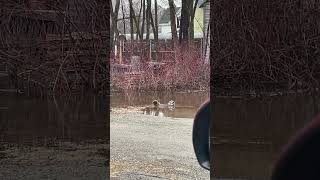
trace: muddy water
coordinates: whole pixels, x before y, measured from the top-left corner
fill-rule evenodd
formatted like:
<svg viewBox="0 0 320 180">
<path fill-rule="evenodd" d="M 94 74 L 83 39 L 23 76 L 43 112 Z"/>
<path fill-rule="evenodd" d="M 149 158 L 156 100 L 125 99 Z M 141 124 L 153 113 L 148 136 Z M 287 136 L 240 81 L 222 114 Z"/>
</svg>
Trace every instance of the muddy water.
<svg viewBox="0 0 320 180">
<path fill-rule="evenodd" d="M 73 96 L 62 98 L 53 97 L 43 98 L 30 98 L 6 95 L 7 96 L 0 96 L 0 143 L 5 145 L 5 143 L 22 145 L 45 146 L 54 141 L 65 141 L 77 143 L 87 141 L 95 141 L 99 140 L 106 141 L 109 132 L 108 131 L 109 124 L 106 98 L 95 96 Z"/>
<path fill-rule="evenodd" d="M 168 117 L 179 118 L 193 118 L 196 112 L 199 107 L 209 96 L 209 92 L 145 92 L 141 93 L 137 92 L 130 92 L 128 93 L 113 93 L 110 98 L 111 102 L 111 108 L 125 108 L 131 106 L 135 107 L 139 107 L 139 112 L 147 115 Z M 147 107 L 152 105 L 152 101 L 156 99 L 159 100 L 161 104 L 167 104 L 171 100 L 175 100 L 175 108 L 164 107 L 159 109 L 147 108 Z"/>
<path fill-rule="evenodd" d="M 216 98 L 212 107 L 213 116 L 212 127 L 213 140 L 211 146 L 213 148 L 211 152 L 213 166 L 212 177 L 229 178 L 260 179 L 269 179 L 274 161 L 276 160 L 283 147 L 293 135 L 307 123 L 311 121 L 313 117 L 319 113 L 320 109 L 320 99 L 319 95 L 293 95 L 289 96 L 282 96 L 266 98 L 239 99 L 225 98 Z"/>
</svg>

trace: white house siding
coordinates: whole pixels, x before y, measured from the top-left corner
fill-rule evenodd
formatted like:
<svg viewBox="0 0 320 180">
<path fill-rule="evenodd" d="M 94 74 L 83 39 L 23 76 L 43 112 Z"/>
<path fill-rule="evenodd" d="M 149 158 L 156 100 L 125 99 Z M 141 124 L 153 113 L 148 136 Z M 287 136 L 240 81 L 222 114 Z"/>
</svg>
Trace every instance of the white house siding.
<svg viewBox="0 0 320 180">
<path fill-rule="evenodd" d="M 160 32 L 160 34 L 171 34 L 171 25 L 169 24 L 161 24 L 160 26 L 159 24 L 159 29 L 161 29 Z"/>
<path fill-rule="evenodd" d="M 210 49 L 210 3 L 205 3 L 207 4 L 203 7 L 204 11 L 204 30 L 205 34 L 204 37 L 206 38 L 204 38 L 207 43 L 205 43 L 203 44 L 206 46 L 205 55 L 206 54 L 205 58 L 205 62 L 209 63 Z M 207 44 L 207 46 L 205 45 L 206 44 Z"/>
</svg>

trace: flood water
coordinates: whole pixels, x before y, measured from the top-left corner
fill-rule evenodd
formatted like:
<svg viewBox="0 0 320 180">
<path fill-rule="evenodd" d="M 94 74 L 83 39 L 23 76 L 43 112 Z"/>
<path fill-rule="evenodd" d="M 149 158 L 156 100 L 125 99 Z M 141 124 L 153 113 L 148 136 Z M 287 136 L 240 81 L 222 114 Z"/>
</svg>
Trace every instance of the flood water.
<svg viewBox="0 0 320 180">
<path fill-rule="evenodd" d="M 46 146 L 49 142 L 56 141 L 65 141 L 77 143 L 88 141 L 94 141 L 101 140 L 105 142 L 108 139 L 109 129 L 108 115 L 106 98 L 92 95 L 84 96 L 73 96 L 61 98 L 55 97 L 37 98 L 33 98 L 11 95 L 0 95 L 0 143 L 3 144 L 7 143 L 11 144 L 39 146 Z"/>
<path fill-rule="evenodd" d="M 211 176 L 220 178 L 269 179 L 273 164 L 278 157 L 283 147 L 293 135 L 307 123 L 311 121 L 320 111 L 320 99 L 319 95 L 290 95 L 286 96 L 281 96 L 265 98 L 240 99 L 226 98 L 215 98 L 211 111 L 213 115 L 211 134 L 213 134 L 211 147 L 213 147 L 211 153 L 213 170 Z"/>
<path fill-rule="evenodd" d="M 214 177 L 223 178 L 269 179 L 273 163 L 277 158 L 283 146 L 288 142 L 289 138 L 293 135 L 307 123 L 311 121 L 314 116 L 320 112 L 320 95 L 290 95 L 265 98 L 240 99 L 234 98 L 215 98 L 212 111 L 212 131 L 213 137 L 212 152 L 213 171 L 211 171 Z M 93 96 L 73 96 L 62 98 L 55 97 L 41 98 L 31 98 L 5 95 L 0 96 L 0 144 L 5 143 L 22 145 L 45 146 L 50 141 L 55 140 L 78 142 L 104 140 L 108 139 L 109 119 L 108 103 L 105 97 Z M 129 106 L 138 107 L 150 106 L 153 100 L 157 99 L 164 104 L 173 99 L 176 103 L 176 108 L 172 110 L 165 108 L 160 110 L 163 116 L 178 118 L 192 118 L 200 105 L 209 97 L 209 93 L 178 93 L 156 92 L 143 93 L 132 92 L 124 94 L 114 92 L 110 97 L 111 107 L 115 108 L 119 107 L 124 108 Z M 155 115 L 151 111 L 149 115 Z"/>
<path fill-rule="evenodd" d="M 131 92 L 127 93 L 112 93 L 110 100 L 111 102 L 111 108 L 117 108 L 136 107 L 140 107 L 139 111 L 144 114 L 148 115 L 157 116 L 171 117 L 176 118 L 193 118 L 196 112 L 199 107 L 209 96 L 209 92 L 142 92 Z M 157 110 L 152 108 L 146 108 L 152 106 L 152 100 L 159 100 L 161 104 L 167 104 L 171 100 L 175 101 L 175 107 L 173 108 L 166 107 L 158 109 Z"/>
</svg>

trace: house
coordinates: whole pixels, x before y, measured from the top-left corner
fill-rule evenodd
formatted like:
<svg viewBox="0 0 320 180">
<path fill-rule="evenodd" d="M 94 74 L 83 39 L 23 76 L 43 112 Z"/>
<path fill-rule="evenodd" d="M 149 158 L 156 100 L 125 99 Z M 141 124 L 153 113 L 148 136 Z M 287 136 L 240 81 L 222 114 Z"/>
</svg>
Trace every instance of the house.
<svg viewBox="0 0 320 180">
<path fill-rule="evenodd" d="M 204 36 L 203 50 L 204 58 L 206 63 L 209 63 L 210 49 L 210 0 L 200 0 L 199 3 L 199 7 L 203 9 L 203 21 L 204 23 L 203 28 Z"/>
<path fill-rule="evenodd" d="M 201 51 L 206 62 L 209 62 L 209 36 L 208 32 L 210 13 L 209 4 L 209 0 L 199 0 L 197 6 L 195 14 L 194 23 L 194 39 L 195 39 L 194 43 L 197 47 L 201 48 Z M 162 13 L 159 18 L 158 31 L 159 32 L 158 37 L 159 41 L 169 44 L 172 38 L 171 28 L 170 15 L 170 9 L 166 8 Z M 150 42 L 146 42 L 149 44 L 146 48 L 139 48 L 140 52 L 142 50 L 149 51 L 147 53 L 150 59 L 156 59 L 151 55 L 155 53 L 153 42 L 154 36 L 153 31 L 150 31 L 149 38 Z M 177 32 L 179 33 L 181 14 L 181 7 L 175 7 L 176 15 L 176 24 Z M 120 34 L 128 40 L 131 39 L 131 34 Z M 134 34 L 132 38 L 137 39 L 137 34 Z M 147 38 L 145 32 L 143 35 L 143 39 Z M 120 48 L 115 50 L 116 55 L 120 49 Z M 129 59 L 129 57 L 123 59 Z"/>
<path fill-rule="evenodd" d="M 168 8 L 164 10 L 163 14 L 160 19 L 159 24 L 159 36 L 161 33 L 161 36 L 165 36 L 170 34 L 171 37 L 171 27 L 170 12 L 170 8 Z M 180 26 L 179 26 L 181 15 L 181 7 L 177 7 L 175 8 L 176 16 L 176 23 L 177 33 L 179 30 Z"/>
<path fill-rule="evenodd" d="M 207 5 L 207 1 L 203 0 L 199 0 L 198 3 L 195 14 L 194 23 L 194 38 L 199 39 L 205 38 L 204 37 L 205 27 L 204 25 L 209 23 L 209 20 L 205 18 L 205 14 L 210 14 L 210 9 L 208 12 Z M 163 14 L 160 19 L 159 24 L 159 37 L 167 37 L 171 39 L 171 31 L 170 12 L 170 8 L 166 8 L 168 9 L 164 10 Z M 181 14 L 181 7 L 176 7 L 176 20 L 177 32 L 179 33 Z"/>
</svg>

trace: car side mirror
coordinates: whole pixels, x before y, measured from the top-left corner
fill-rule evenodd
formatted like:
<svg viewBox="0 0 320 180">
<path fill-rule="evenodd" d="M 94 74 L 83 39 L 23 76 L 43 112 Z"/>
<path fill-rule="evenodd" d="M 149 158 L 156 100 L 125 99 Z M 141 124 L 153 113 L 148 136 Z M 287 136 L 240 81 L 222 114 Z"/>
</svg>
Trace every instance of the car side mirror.
<svg viewBox="0 0 320 180">
<path fill-rule="evenodd" d="M 193 135 L 192 133 L 193 139 L 193 145 L 196 156 L 198 161 L 201 166 L 202 167 L 208 170 L 210 170 L 210 118 L 210 100 L 207 100 L 199 109 L 196 115 L 195 115 L 193 127 Z"/>
</svg>

